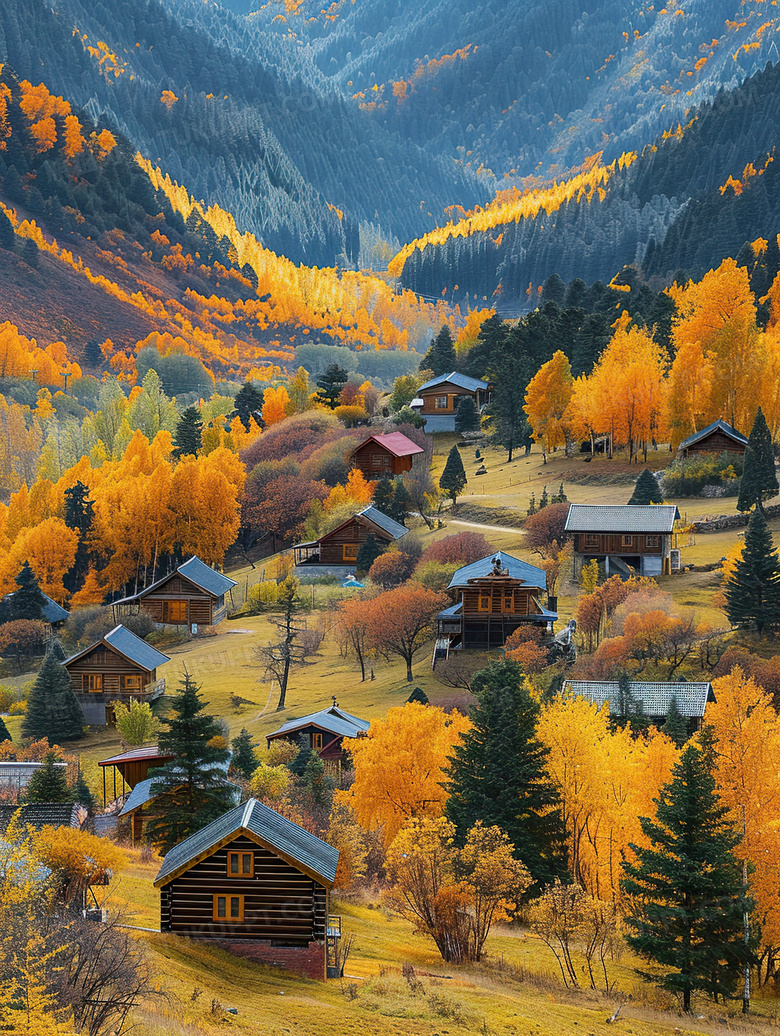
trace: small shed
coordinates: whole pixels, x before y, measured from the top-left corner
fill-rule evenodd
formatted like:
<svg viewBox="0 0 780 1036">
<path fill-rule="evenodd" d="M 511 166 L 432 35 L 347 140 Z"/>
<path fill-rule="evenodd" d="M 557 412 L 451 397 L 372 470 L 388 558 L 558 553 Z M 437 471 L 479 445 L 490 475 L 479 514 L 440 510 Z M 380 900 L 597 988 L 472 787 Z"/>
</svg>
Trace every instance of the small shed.
<svg viewBox="0 0 780 1036">
<path fill-rule="evenodd" d="M 416 405 L 415 409 L 425 420 L 425 429 L 427 433 L 450 432 L 455 431 L 455 417 L 458 404 L 464 395 L 471 396 L 478 412 L 490 400 L 491 386 L 487 382 L 454 372 L 431 379 L 419 387 L 418 399 L 422 401 L 422 405 Z"/>
<path fill-rule="evenodd" d="M 338 850 L 255 799 L 248 799 L 174 847 L 166 854 L 154 883 L 161 893 L 160 930 L 192 938 L 217 940 L 222 947 L 263 962 L 284 966 L 321 979 L 325 977 L 325 945 L 328 917 L 328 894 L 334 883 L 339 854 Z"/>
<path fill-rule="evenodd" d="M 119 623 L 100 640 L 62 662 L 70 675 L 72 688 L 81 705 L 86 723 L 93 725 L 105 725 L 113 720 L 113 702 L 120 701 L 126 703 L 133 699 L 149 702 L 159 697 L 165 692 L 165 680 L 157 678 L 157 668 L 170 659 Z"/>
<path fill-rule="evenodd" d="M 105 807 L 107 799 L 107 768 L 112 768 L 113 786 L 113 799 L 117 798 L 117 774 L 121 779 L 121 794 L 124 795 L 128 786 L 132 789 L 139 783 L 147 778 L 151 769 L 163 766 L 175 757 L 171 754 L 161 752 L 156 745 L 133 749 L 97 762 L 103 773 L 103 798 Z"/>
<path fill-rule="evenodd" d="M 719 419 L 683 440 L 678 447 L 678 453 L 680 457 L 687 457 L 691 455 L 702 454 L 718 455 L 724 453 L 732 453 L 744 456 L 748 441 L 746 437 L 724 421 Z"/>
<path fill-rule="evenodd" d="M 293 552 L 297 575 L 303 575 L 307 573 L 345 575 L 354 572 L 359 551 L 370 535 L 385 546 L 402 538 L 409 530 L 373 506 L 368 506 L 330 532 L 325 534 L 317 540 L 294 544 Z"/>
<path fill-rule="evenodd" d="M 642 576 L 657 576 L 672 571 L 672 550 L 677 548 L 674 522 L 680 517 L 676 505 L 641 505 L 571 504 L 564 529 L 574 543 L 573 573 L 575 579 L 579 579 L 583 565 L 594 559 L 605 567 L 606 575 L 618 574 L 626 579 L 633 571 Z"/>
<path fill-rule="evenodd" d="M 642 706 L 643 714 L 657 726 L 662 725 L 668 714 L 672 699 L 676 700 L 678 711 L 687 722 L 690 734 L 702 728 L 707 704 L 715 701 L 712 684 L 708 682 L 642 681 L 630 681 L 631 696 Z M 574 697 L 582 697 L 600 707 L 605 703 L 609 703 L 610 715 L 617 715 L 619 710 L 619 681 L 591 681 L 571 680 L 564 683 L 563 692 Z"/>
<path fill-rule="evenodd" d="M 424 449 L 400 432 L 371 435 L 355 448 L 350 458 L 352 466 L 359 469 L 368 480 L 374 480 L 383 476 L 394 476 L 411 470 L 414 457 L 424 453 Z"/>
<path fill-rule="evenodd" d="M 214 626 L 225 618 L 227 613 L 227 599 L 237 582 L 203 563 L 198 557 L 194 556 L 180 565 L 171 573 L 135 595 L 114 602 L 112 606 L 115 617 L 142 610 L 148 614 L 154 622 L 167 625 Z"/>
<path fill-rule="evenodd" d="M 284 739 L 298 744 L 304 738 L 309 747 L 319 753 L 323 760 L 342 760 L 344 753 L 341 742 L 345 738 L 356 738 L 365 736 L 371 723 L 346 712 L 339 707 L 334 699 L 332 707 L 321 711 L 288 721 L 282 727 L 266 736 L 268 747 L 275 740 Z"/>
</svg>

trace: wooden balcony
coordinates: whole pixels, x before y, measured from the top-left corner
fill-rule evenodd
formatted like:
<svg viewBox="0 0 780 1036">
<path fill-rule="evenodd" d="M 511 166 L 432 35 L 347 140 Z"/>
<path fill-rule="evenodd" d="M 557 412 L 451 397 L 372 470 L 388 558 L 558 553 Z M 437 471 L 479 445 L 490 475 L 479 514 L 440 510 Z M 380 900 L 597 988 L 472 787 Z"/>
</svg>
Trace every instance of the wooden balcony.
<svg viewBox="0 0 780 1036">
<path fill-rule="evenodd" d="M 164 695 L 165 691 L 165 678 L 160 678 L 155 681 L 144 686 L 142 690 L 142 699 L 145 701 L 152 701 Z"/>
</svg>

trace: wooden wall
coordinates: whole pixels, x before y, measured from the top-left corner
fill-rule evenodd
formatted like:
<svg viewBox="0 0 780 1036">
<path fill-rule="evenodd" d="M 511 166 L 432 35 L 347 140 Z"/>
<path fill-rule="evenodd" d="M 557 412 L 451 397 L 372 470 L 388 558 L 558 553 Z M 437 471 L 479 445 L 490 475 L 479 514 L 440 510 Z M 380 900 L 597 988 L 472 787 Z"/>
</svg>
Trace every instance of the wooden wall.
<svg viewBox="0 0 780 1036">
<path fill-rule="evenodd" d="M 67 667 L 74 693 L 81 699 L 98 702 L 106 702 L 116 700 L 128 700 L 133 697 L 142 697 L 143 688 L 156 680 L 156 670 L 148 671 L 100 644 L 92 651 L 71 663 Z M 103 687 L 101 692 L 91 692 L 82 689 L 82 678 L 83 674 L 99 674 L 103 676 Z M 139 690 L 122 690 L 122 676 L 141 676 L 141 685 Z"/>
<path fill-rule="evenodd" d="M 397 457 L 386 448 L 372 440 L 355 450 L 352 456 L 353 466 L 359 468 L 367 479 L 375 479 L 383 475 L 396 475 L 411 470 L 413 456 Z"/>
<path fill-rule="evenodd" d="M 213 625 L 224 617 L 224 605 L 220 608 L 217 601 L 212 597 L 175 573 L 163 585 L 139 599 L 141 607 L 156 623 Z M 177 623 L 173 622 L 165 613 L 164 602 L 186 600 L 188 604 L 186 621 Z"/>
<path fill-rule="evenodd" d="M 195 938 L 272 940 L 281 944 L 306 946 L 311 940 L 324 939 L 327 920 L 327 889 L 281 859 L 244 836 L 239 836 L 229 844 L 166 885 L 161 891 L 161 929 Z M 213 921 L 213 898 L 215 894 L 244 895 L 244 920 L 242 924 Z M 227 853 L 234 850 L 254 852 L 254 878 L 228 878 L 227 873 Z"/>
<path fill-rule="evenodd" d="M 320 564 L 355 564 L 355 556 L 350 559 L 344 557 L 344 545 L 357 545 L 358 549 L 367 539 L 369 534 L 373 534 L 377 542 L 389 542 L 390 538 L 378 532 L 370 530 L 367 526 L 356 520 L 352 520 L 342 528 L 328 534 L 320 540 Z"/>
<path fill-rule="evenodd" d="M 593 546 L 587 539 L 588 533 L 579 533 L 574 536 L 574 552 L 590 555 L 608 554 L 613 555 L 629 554 L 640 555 L 646 554 L 659 556 L 668 552 L 669 544 L 669 534 L 631 534 L 629 544 L 624 543 L 624 537 L 619 534 L 594 534 L 598 537 L 597 545 Z M 658 540 L 655 545 L 648 545 L 646 541 L 647 536 L 657 536 Z"/>
<path fill-rule="evenodd" d="M 463 614 L 474 615 L 500 614 L 524 616 L 537 613 L 537 609 L 532 597 L 531 589 L 521 589 L 516 584 L 506 585 L 498 585 L 465 589 L 462 593 L 463 609 Z M 480 600 L 490 596 L 490 604 L 489 609 L 479 608 Z M 537 595 L 543 592 L 535 587 Z"/>
<path fill-rule="evenodd" d="M 683 451 L 683 455 L 710 454 L 733 453 L 742 456 L 745 452 L 746 446 L 736 442 L 720 430 L 716 430 L 706 437 Z"/>
</svg>

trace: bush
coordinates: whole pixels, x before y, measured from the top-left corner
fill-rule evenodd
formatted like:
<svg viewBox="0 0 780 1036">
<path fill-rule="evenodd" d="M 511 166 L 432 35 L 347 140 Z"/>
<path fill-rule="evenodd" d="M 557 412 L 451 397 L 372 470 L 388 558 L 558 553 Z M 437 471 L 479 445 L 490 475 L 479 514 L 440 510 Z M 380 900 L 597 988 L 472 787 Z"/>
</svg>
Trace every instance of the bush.
<svg viewBox="0 0 780 1036">
<path fill-rule="evenodd" d="M 0 685 L 0 713 L 7 713 L 15 699 L 12 691 L 7 687 Z"/>
<path fill-rule="evenodd" d="M 735 454 L 724 453 L 716 456 L 702 455 L 677 459 L 663 474 L 661 478 L 663 492 L 666 498 L 682 498 L 700 496 L 736 496 L 739 492 L 739 486 L 744 464 L 743 457 Z"/>
<path fill-rule="evenodd" d="M 160 725 L 153 713 L 149 703 L 135 700 L 131 700 L 128 705 L 120 702 L 115 703 L 116 726 L 125 742 L 132 746 L 139 746 L 149 743 L 155 739 L 159 733 Z"/>
<path fill-rule="evenodd" d="M 460 566 L 466 565 L 492 554 L 495 550 L 482 533 L 463 532 L 450 535 L 432 544 L 423 552 L 423 563 L 434 562 L 444 563 L 459 562 Z"/>
<path fill-rule="evenodd" d="M 414 579 L 429 589 L 438 591 L 446 589 L 456 571 L 463 566 L 458 562 L 442 563 L 424 560 L 415 568 Z"/>
<path fill-rule="evenodd" d="M 415 563 L 415 559 L 398 550 L 392 550 L 378 557 L 371 566 L 368 573 L 370 580 L 380 586 L 385 590 L 401 585 L 411 576 Z"/>
<path fill-rule="evenodd" d="M 91 609 L 83 609 L 94 612 L 92 618 L 84 625 L 78 646 L 83 648 L 97 642 L 118 624 L 110 607 L 101 607 L 95 610 Z M 147 613 L 140 611 L 135 614 L 123 616 L 121 620 L 122 624 L 139 638 L 144 639 L 155 630 L 154 622 Z"/>
<path fill-rule="evenodd" d="M 259 614 L 269 610 L 273 610 L 278 601 L 279 595 L 279 586 L 274 580 L 267 580 L 251 586 L 247 598 L 247 602 L 251 614 Z"/>
<path fill-rule="evenodd" d="M 16 701 L 11 704 L 8 713 L 13 716 L 18 715 L 25 715 L 27 708 L 27 701 Z"/>
<path fill-rule="evenodd" d="M 249 471 L 261 461 L 293 458 L 300 463 L 325 444 L 344 435 L 344 427 L 331 413 L 319 410 L 315 410 L 287 418 L 268 429 L 240 453 L 240 458 Z"/>
<path fill-rule="evenodd" d="M 300 477 L 307 480 L 316 481 L 324 481 L 328 486 L 333 487 L 340 483 L 345 484 L 348 478 L 350 468 L 349 457 L 352 451 L 365 435 L 359 434 L 343 435 L 331 442 L 326 443 L 314 451 L 301 466 Z"/>
<path fill-rule="evenodd" d="M 546 506 L 535 514 L 528 517 L 525 522 L 525 547 L 542 552 L 549 550 L 554 542 L 561 546 L 564 540 L 564 531 L 570 505 L 566 503 L 556 503 Z"/>
</svg>

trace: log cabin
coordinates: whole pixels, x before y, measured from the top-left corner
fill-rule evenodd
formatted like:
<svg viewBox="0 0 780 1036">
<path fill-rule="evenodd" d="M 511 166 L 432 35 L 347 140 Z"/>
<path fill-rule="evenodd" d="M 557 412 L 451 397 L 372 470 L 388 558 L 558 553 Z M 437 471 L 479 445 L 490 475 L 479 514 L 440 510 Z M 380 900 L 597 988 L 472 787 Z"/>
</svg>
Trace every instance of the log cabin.
<svg viewBox="0 0 780 1036">
<path fill-rule="evenodd" d="M 157 678 L 157 668 L 170 659 L 120 624 L 106 634 L 100 640 L 62 662 L 69 674 L 73 691 L 81 705 L 86 724 L 104 726 L 113 721 L 113 703 L 117 701 L 126 703 L 132 700 L 151 701 L 161 696 L 165 689 L 165 680 Z"/>
<path fill-rule="evenodd" d="M 52 639 L 71 614 L 46 594 L 42 594 L 44 601 L 40 618 L 46 628 L 46 639 Z M 2 599 L 2 603 L 12 609 L 14 598 L 17 591 L 5 595 Z"/>
<path fill-rule="evenodd" d="M 290 720 L 277 730 L 266 736 L 268 747 L 272 740 L 286 740 L 299 744 L 303 738 L 310 749 L 317 751 L 323 760 L 341 761 L 344 755 L 342 744 L 343 738 L 355 738 L 365 736 L 371 723 L 341 710 L 334 699 L 332 707 L 297 719 Z"/>
<path fill-rule="evenodd" d="M 667 718 L 673 697 L 679 712 L 688 725 L 688 733 L 692 734 L 703 728 L 706 705 L 716 701 L 711 682 L 661 681 L 647 681 L 635 680 L 629 682 L 632 698 L 642 707 L 642 714 L 656 726 L 661 726 Z M 572 697 L 581 697 L 601 708 L 605 703 L 609 704 L 610 716 L 618 716 L 620 711 L 619 681 L 595 681 L 569 680 L 563 684 L 563 693 Z"/>
<path fill-rule="evenodd" d="M 701 454 L 714 456 L 724 453 L 732 453 L 742 456 L 745 452 L 748 441 L 746 437 L 724 421 L 719 419 L 683 440 L 678 447 L 678 455 L 683 458 L 688 456 Z"/>
<path fill-rule="evenodd" d="M 339 851 L 255 799 L 248 799 L 174 847 L 166 854 L 153 885 L 160 890 L 160 930 L 192 938 L 218 941 L 221 947 L 269 963 L 281 964 L 319 979 L 325 978 L 325 943 L 328 919 L 328 894 L 334 883 Z"/>
<path fill-rule="evenodd" d="M 455 649 L 485 650 L 503 646 L 508 636 L 521 625 L 532 624 L 550 632 L 558 614 L 541 604 L 541 599 L 547 595 L 547 577 L 543 570 L 500 551 L 463 567 L 455 572 L 447 589 L 456 602 L 438 614 L 438 638 L 434 657 L 446 657 L 449 651 Z"/>
<path fill-rule="evenodd" d="M 352 467 L 359 469 L 367 480 L 375 480 L 380 477 L 392 477 L 411 470 L 414 457 L 424 454 L 424 450 L 401 432 L 371 435 L 354 449 L 350 457 Z"/>
<path fill-rule="evenodd" d="M 676 505 L 597 505 L 571 504 L 564 531 L 573 542 L 573 577 L 579 580 L 583 565 L 594 559 L 605 568 L 606 576 L 617 574 L 626 579 L 633 573 L 652 577 L 668 573 L 679 568 L 679 554 L 673 559 L 672 552 L 678 548 L 674 531 L 675 522 L 680 516 Z"/>
<path fill-rule="evenodd" d="M 227 613 L 227 598 L 237 582 L 203 563 L 194 555 L 186 562 L 178 566 L 175 571 L 136 594 L 113 602 L 114 615 L 118 620 L 124 614 L 145 611 L 157 624 L 170 625 L 188 625 L 195 634 L 199 626 L 214 626 L 223 620 Z"/>
<path fill-rule="evenodd" d="M 360 548 L 371 535 L 384 546 L 401 539 L 408 531 L 405 527 L 374 507 L 369 505 L 336 528 L 315 541 L 302 542 L 293 546 L 293 551 L 296 575 L 317 574 L 329 574 L 344 575 L 355 572 L 357 558 Z"/>
<path fill-rule="evenodd" d="M 478 413 L 490 399 L 491 387 L 487 382 L 453 372 L 432 379 L 420 386 L 417 399 L 413 401 L 413 407 L 425 420 L 425 431 L 429 433 L 450 432 L 455 431 L 455 417 L 458 404 L 464 395 L 472 396 Z"/>
<path fill-rule="evenodd" d="M 163 802 L 166 792 L 160 793 L 154 786 L 156 776 L 153 772 L 152 775 L 138 781 L 126 798 L 118 815 L 118 820 L 128 823 L 131 842 L 133 844 L 142 839 L 147 822 L 153 817 L 159 815 L 161 802 Z M 238 805 L 241 800 L 242 790 L 240 786 L 227 779 L 229 761 L 224 764 L 218 767 L 225 775 L 219 778 L 219 782 L 226 790 L 234 805 Z M 166 765 L 159 762 L 159 766 Z"/>
</svg>

